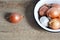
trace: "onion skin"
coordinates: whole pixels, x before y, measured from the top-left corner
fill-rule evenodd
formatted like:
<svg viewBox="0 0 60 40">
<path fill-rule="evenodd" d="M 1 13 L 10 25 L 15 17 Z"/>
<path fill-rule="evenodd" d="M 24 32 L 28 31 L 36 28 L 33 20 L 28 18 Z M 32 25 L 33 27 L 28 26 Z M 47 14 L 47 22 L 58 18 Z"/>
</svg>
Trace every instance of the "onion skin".
<svg viewBox="0 0 60 40">
<path fill-rule="evenodd" d="M 49 23 L 49 27 L 53 29 L 54 30 L 56 30 L 60 28 L 60 20 L 56 18 L 54 19 L 52 19 Z"/>
<path fill-rule="evenodd" d="M 50 8 L 47 12 L 47 16 L 48 16 L 52 18 L 58 18 L 60 15 L 60 9 L 56 8 L 57 7 L 54 7 Z"/>
<path fill-rule="evenodd" d="M 17 22 L 22 21 L 20 20 L 24 17 L 16 13 L 12 13 L 9 18 L 9 21 L 12 23 L 19 23 Z"/>
<path fill-rule="evenodd" d="M 42 6 L 39 10 L 39 15 L 42 16 L 47 15 L 45 13 L 48 9 L 48 7 L 46 6 Z"/>
</svg>

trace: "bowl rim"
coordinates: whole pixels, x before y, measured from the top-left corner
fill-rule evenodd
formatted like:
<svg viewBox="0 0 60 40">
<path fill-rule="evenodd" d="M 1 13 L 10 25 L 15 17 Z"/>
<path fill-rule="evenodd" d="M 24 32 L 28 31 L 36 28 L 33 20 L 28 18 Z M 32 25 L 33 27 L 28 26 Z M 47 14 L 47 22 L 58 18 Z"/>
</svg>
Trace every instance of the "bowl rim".
<svg viewBox="0 0 60 40">
<path fill-rule="evenodd" d="M 37 11 L 36 10 L 38 6 L 38 4 L 41 4 L 39 3 L 43 1 L 38 1 L 35 6 L 34 11 L 34 17 L 39 26 L 43 28 L 43 29 L 48 31 L 51 32 L 60 32 L 60 29 L 56 30 L 50 29 L 43 26 L 36 17 L 36 13 Z M 39 9 L 38 8 L 38 10 L 39 10 Z"/>
</svg>

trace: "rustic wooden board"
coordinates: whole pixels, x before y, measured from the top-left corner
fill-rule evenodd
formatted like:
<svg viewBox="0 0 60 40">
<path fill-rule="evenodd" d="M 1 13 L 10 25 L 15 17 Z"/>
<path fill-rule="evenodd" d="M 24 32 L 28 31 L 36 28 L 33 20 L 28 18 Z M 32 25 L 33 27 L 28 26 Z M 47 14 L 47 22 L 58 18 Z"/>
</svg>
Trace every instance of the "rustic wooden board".
<svg viewBox="0 0 60 40">
<path fill-rule="evenodd" d="M 41 28 L 40 27 L 36 22 L 33 15 L 35 13 L 33 13 L 35 5 L 38 0 L 0 0 L 0 40 L 60 40 L 60 33 L 51 33 L 46 31 Z M 18 13 L 23 15 L 24 17 L 21 22 L 17 23 L 18 24 L 13 24 L 5 20 L 4 16 L 5 14 L 5 12 L 18 12 Z"/>
</svg>

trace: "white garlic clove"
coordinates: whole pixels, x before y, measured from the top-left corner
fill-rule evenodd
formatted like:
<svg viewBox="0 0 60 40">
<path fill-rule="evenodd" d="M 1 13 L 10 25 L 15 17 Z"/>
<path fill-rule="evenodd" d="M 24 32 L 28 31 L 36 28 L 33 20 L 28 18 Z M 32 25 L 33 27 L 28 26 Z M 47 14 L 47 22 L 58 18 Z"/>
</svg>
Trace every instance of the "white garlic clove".
<svg viewBox="0 0 60 40">
<path fill-rule="evenodd" d="M 40 21 L 43 26 L 48 26 L 49 19 L 45 16 L 44 16 L 40 18 Z"/>
</svg>

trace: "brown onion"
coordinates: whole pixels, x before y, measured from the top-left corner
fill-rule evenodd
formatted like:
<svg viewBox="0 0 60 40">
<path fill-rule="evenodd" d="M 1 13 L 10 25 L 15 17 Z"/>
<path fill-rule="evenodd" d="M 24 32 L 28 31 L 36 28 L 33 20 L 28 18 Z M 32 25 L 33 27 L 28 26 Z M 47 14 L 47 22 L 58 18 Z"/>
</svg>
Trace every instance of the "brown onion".
<svg viewBox="0 0 60 40">
<path fill-rule="evenodd" d="M 10 18 L 9 16 L 9 21 L 12 23 L 18 23 L 20 21 L 22 21 L 20 20 L 24 17 L 23 16 L 17 13 L 11 13 Z"/>
<path fill-rule="evenodd" d="M 56 30 L 60 28 L 60 20 L 56 18 L 54 19 L 52 19 L 49 23 L 49 27 L 53 29 L 54 30 Z"/>
<path fill-rule="evenodd" d="M 52 18 L 58 18 L 60 15 L 60 9 L 54 7 L 50 8 L 47 12 L 47 16 L 51 17 Z"/>
<path fill-rule="evenodd" d="M 45 6 L 42 6 L 39 10 L 39 14 L 40 16 L 44 16 L 46 11 L 48 10 L 48 7 L 44 5 Z"/>
</svg>

